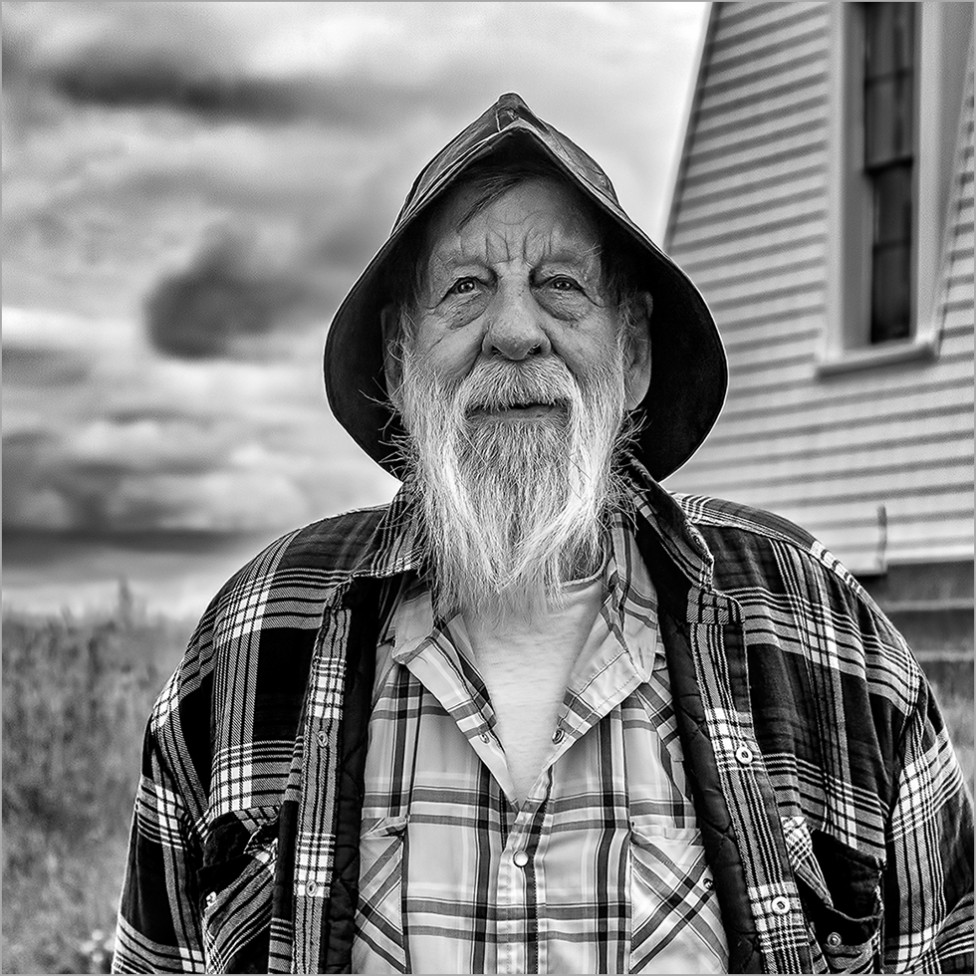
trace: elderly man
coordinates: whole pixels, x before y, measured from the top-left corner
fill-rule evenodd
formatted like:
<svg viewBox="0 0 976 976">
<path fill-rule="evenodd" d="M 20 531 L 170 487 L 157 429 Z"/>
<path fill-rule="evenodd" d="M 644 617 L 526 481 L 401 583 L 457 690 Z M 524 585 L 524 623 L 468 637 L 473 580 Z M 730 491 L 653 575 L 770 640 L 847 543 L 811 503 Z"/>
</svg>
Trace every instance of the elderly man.
<svg viewBox="0 0 976 976">
<path fill-rule="evenodd" d="M 931 691 L 901 638 L 843 567 L 802 530 L 772 515 L 705 498 L 675 498 L 657 484 L 693 454 L 714 422 L 724 398 L 727 366 L 711 315 L 689 279 L 625 216 L 606 177 L 590 157 L 507 94 L 440 152 L 418 177 L 391 235 L 336 314 L 326 345 L 326 385 L 334 413 L 363 449 L 405 483 L 389 508 L 353 512 L 287 534 L 234 576 L 212 602 L 150 721 L 118 933 L 118 971 L 407 972 L 450 973 L 972 971 L 972 818 L 970 801 Z"/>
</svg>

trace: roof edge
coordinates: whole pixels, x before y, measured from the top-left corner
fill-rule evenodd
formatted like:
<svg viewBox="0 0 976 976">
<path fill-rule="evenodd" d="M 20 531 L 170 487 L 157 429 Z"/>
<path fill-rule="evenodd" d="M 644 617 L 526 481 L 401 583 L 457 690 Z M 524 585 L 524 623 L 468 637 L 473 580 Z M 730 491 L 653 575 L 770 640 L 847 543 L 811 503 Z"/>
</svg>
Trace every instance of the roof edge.
<svg viewBox="0 0 976 976">
<path fill-rule="evenodd" d="M 717 20 L 717 10 L 721 3 L 711 2 L 705 29 L 700 37 L 697 54 L 697 66 L 691 91 L 686 103 L 682 144 L 672 171 L 667 218 L 661 245 L 664 252 L 670 252 L 672 238 L 676 221 L 676 202 L 684 182 L 690 148 L 692 130 L 697 117 L 702 95 L 702 85 L 713 43 Z"/>
</svg>

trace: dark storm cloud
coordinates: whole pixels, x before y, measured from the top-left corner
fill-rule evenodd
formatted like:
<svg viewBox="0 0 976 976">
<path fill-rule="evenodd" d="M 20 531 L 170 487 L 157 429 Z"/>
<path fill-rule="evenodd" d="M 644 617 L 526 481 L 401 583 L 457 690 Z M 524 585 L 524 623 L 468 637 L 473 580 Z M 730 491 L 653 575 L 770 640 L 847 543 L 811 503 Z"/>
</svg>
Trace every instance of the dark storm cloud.
<svg viewBox="0 0 976 976">
<path fill-rule="evenodd" d="M 188 66 L 164 55 L 157 54 L 149 60 L 137 63 L 112 57 L 118 53 L 113 47 L 99 44 L 68 62 L 49 67 L 41 76 L 54 90 L 76 102 L 85 102 L 117 107 L 162 105 L 205 116 L 238 118 L 261 122 L 289 122 L 297 117 L 309 114 L 308 94 L 303 85 L 256 79 L 200 75 L 186 70 Z"/>
<path fill-rule="evenodd" d="M 104 415 L 105 421 L 121 427 L 130 426 L 146 422 L 157 423 L 178 422 L 195 425 L 199 427 L 208 427 L 229 414 L 223 415 L 215 410 L 204 414 L 198 410 L 192 411 L 170 406 L 130 406 L 122 408 L 107 410 Z"/>
<path fill-rule="evenodd" d="M 213 458 L 189 455 L 185 457 L 173 457 L 161 462 L 158 458 L 106 459 L 77 461 L 70 464 L 68 474 L 63 484 L 69 492 L 72 483 L 115 486 L 134 476 L 145 474 L 171 476 L 192 475 L 208 472 L 214 468 L 215 462 Z"/>
<path fill-rule="evenodd" d="M 15 80 L 24 74 L 25 66 L 23 54 L 23 46 L 16 37 L 12 38 L 6 31 L 0 38 L 0 66 L 2 66 L 2 80 L 5 84 Z"/>
<path fill-rule="evenodd" d="M 361 66 L 306 65 L 300 71 L 283 62 L 270 71 L 258 72 L 249 63 L 256 45 L 255 32 L 223 16 L 219 4 L 154 3 L 76 3 L 6 4 L 3 43 L 3 81 L 21 81 L 50 90 L 75 103 L 121 108 L 164 107 L 214 120 L 238 120 L 263 124 L 287 124 L 300 119 L 346 130 L 375 131 L 378 127 L 395 126 L 420 113 L 446 120 L 467 117 L 472 105 L 485 107 L 495 93 L 485 92 L 482 81 L 466 70 L 470 52 L 445 46 L 425 53 L 425 70 L 411 75 L 364 71 Z M 409 12 L 380 11 L 402 30 L 410 25 Z M 311 28 L 329 15 L 310 4 L 306 17 Z M 514 11 L 497 27 L 517 34 L 519 13 Z M 274 30 L 273 13 L 263 27 L 264 33 Z"/>
<path fill-rule="evenodd" d="M 3 489 L 5 501 L 3 516 L 4 535 L 20 532 L 23 536 L 42 535 L 52 532 L 66 532 L 88 537 L 105 536 L 136 536 L 147 533 L 174 531 L 185 509 L 185 500 L 147 492 L 138 497 L 126 497 L 124 505 L 118 505 L 118 498 L 140 473 L 136 466 L 112 462 L 52 463 L 31 446 L 22 443 L 17 451 L 5 438 L 4 444 Z M 187 463 L 168 465 L 165 474 L 174 477 L 190 475 L 206 468 L 202 464 Z M 45 446 L 51 459 L 58 457 L 61 451 Z M 239 530 L 228 526 L 226 530 L 231 536 Z"/>
<path fill-rule="evenodd" d="M 45 532 L 58 531 L 109 533 L 150 530 L 206 527 L 195 508 L 197 495 L 216 471 L 226 466 L 235 444 L 231 433 L 221 427 L 215 418 L 149 408 L 127 414 L 125 410 L 116 411 L 117 417 L 73 418 L 70 411 L 61 422 L 38 419 L 32 427 L 21 417 L 21 428 L 3 433 L 3 531 Z"/>
<path fill-rule="evenodd" d="M 148 2 L 132 3 L 75 2 L 31 3 L 4 3 L 4 79 L 15 77 L 46 83 L 76 98 L 125 103 L 124 86 L 135 86 L 132 98 L 138 104 L 167 94 L 167 86 L 213 78 L 233 77 L 241 64 L 235 42 L 208 13 L 205 5 Z M 137 78 L 144 71 L 151 80 L 143 86 Z"/>
<path fill-rule="evenodd" d="M 371 80 L 360 76 L 327 80 L 310 76 L 284 79 L 237 76 L 202 75 L 187 71 L 187 66 L 158 53 L 140 64 L 113 61 L 114 49 L 100 47 L 81 58 L 46 68 L 34 76 L 74 103 L 94 103 L 112 108 L 161 106 L 216 120 L 238 120 L 267 125 L 282 125 L 302 120 L 342 129 L 374 131 L 378 126 L 394 124 L 416 113 L 422 107 L 448 117 L 456 107 L 470 105 L 473 94 L 457 77 L 453 68 L 424 84 Z M 476 97 L 488 101 L 480 89 Z"/>
<path fill-rule="evenodd" d="M 8 531 L 29 525 L 42 527 L 55 531 L 68 527 L 72 522 L 68 503 L 53 486 L 49 485 L 47 475 L 54 465 L 60 438 L 52 432 L 41 430 L 25 430 L 14 433 L 5 433 L 3 437 L 2 491 L 4 500 L 2 519 L 5 538 Z"/>
<path fill-rule="evenodd" d="M 60 439 L 55 433 L 43 430 L 25 430 L 12 433 L 4 433 L 2 440 L 3 463 L 2 467 L 3 519 L 4 529 L 18 525 L 25 516 L 30 522 L 29 503 L 32 496 L 44 482 L 44 470 L 57 450 Z"/>
<path fill-rule="evenodd" d="M 3 533 L 6 565 L 17 567 L 29 566 L 35 570 L 56 570 L 67 560 L 90 562 L 93 550 L 105 546 L 114 551 L 145 553 L 170 553 L 184 555 L 217 556 L 243 548 L 257 549 L 268 541 L 266 533 L 249 535 L 233 532 L 198 530 L 117 529 L 107 532 L 103 529 L 75 529 L 57 532 L 5 527 Z M 76 579 L 79 572 L 78 566 L 72 568 Z"/>
<path fill-rule="evenodd" d="M 91 374 L 91 364 L 72 352 L 65 350 L 9 345 L 2 352 L 2 374 L 4 383 L 34 388 L 70 386 L 85 382 Z"/>
<path fill-rule="evenodd" d="M 33 456 L 41 447 L 57 443 L 57 437 L 48 431 L 38 430 L 26 430 L 3 435 L 3 459 L 22 460 Z M 8 465 L 4 464 L 4 474 L 7 473 Z M 18 465 L 14 464 L 15 470 Z"/>
<path fill-rule="evenodd" d="M 268 337 L 311 299 L 310 285 L 288 267 L 270 267 L 261 251 L 241 235 L 226 233 L 205 246 L 189 268 L 160 282 L 146 300 L 147 329 L 152 343 L 160 351 L 174 356 L 191 359 L 227 356 L 246 356 L 253 347 L 252 341 Z"/>
<path fill-rule="evenodd" d="M 287 124 L 301 119 L 360 131 L 393 122 L 423 105 L 428 107 L 466 99 L 456 80 L 442 77 L 424 82 L 372 78 L 359 74 L 326 78 L 317 73 L 257 74 L 248 68 L 246 55 L 237 49 L 242 39 L 222 28 L 208 5 L 143 3 L 133 4 L 53 4 L 48 11 L 11 9 L 3 35 L 3 80 L 44 87 L 75 103 L 119 108 L 160 106 L 215 120 L 238 120 L 263 124 Z M 45 39 L 53 31 L 58 41 Z"/>
<path fill-rule="evenodd" d="M 3 524 L 5 533 L 22 530 L 28 532 L 67 531 L 110 532 L 122 528 L 131 528 L 131 524 L 122 525 L 111 506 L 113 497 L 126 480 L 139 471 L 139 461 L 74 461 L 66 459 L 68 448 L 62 437 L 50 432 L 26 431 L 3 436 Z M 126 513 L 127 524 L 135 516 L 137 525 L 154 525 L 164 515 L 170 514 L 171 508 L 163 498 L 154 509 Z M 204 469 L 204 465 L 188 461 L 171 465 L 177 474 Z"/>
<path fill-rule="evenodd" d="M 367 181 L 345 200 L 333 199 L 327 221 L 283 220 L 281 233 L 262 236 L 253 221 L 210 237 L 198 251 L 188 267 L 157 282 L 145 300 L 146 327 L 152 345 L 161 353 L 187 359 L 225 358 L 254 359 L 268 355 L 268 340 L 312 324 L 318 329 L 328 321 L 355 278 L 387 236 L 394 201 L 383 209 L 371 204 L 385 195 L 385 172 Z"/>
</svg>

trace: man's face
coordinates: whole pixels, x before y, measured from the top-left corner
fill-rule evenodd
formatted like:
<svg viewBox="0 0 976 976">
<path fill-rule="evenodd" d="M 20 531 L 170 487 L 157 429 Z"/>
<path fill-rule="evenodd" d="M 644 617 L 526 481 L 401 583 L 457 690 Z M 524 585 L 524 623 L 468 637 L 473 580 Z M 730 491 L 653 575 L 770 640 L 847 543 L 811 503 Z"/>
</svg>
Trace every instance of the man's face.
<svg viewBox="0 0 976 976">
<path fill-rule="evenodd" d="M 465 222 L 476 192 L 462 188 L 439 215 L 427 233 L 430 249 L 414 319 L 412 351 L 447 386 L 454 386 L 486 362 L 521 364 L 529 360 L 556 359 L 583 385 L 594 369 L 604 368 L 616 357 L 622 321 L 616 305 L 605 292 L 600 244 L 594 227 L 584 216 L 573 193 L 557 180 L 538 178 L 522 182 Z M 470 418 L 477 423 L 545 422 L 560 405 L 542 402 L 480 411 Z M 645 357 L 629 353 L 624 358 L 625 409 L 633 409 L 646 391 Z"/>
<path fill-rule="evenodd" d="M 392 393 L 409 435 L 405 447 L 410 480 L 418 491 L 441 604 L 497 617 L 524 618 L 558 598 L 559 583 L 596 571 L 603 554 L 603 519 L 621 497 L 622 486 L 612 464 L 627 410 L 643 397 L 649 371 L 646 341 L 623 342 L 623 316 L 605 293 L 597 235 L 573 196 L 556 180 L 534 179 L 520 183 L 472 216 L 473 191 L 459 190 L 432 225 L 419 300 L 405 313 L 409 319 L 400 355 L 390 348 L 387 363 Z M 649 311 L 649 298 L 640 295 L 630 301 Z"/>
</svg>

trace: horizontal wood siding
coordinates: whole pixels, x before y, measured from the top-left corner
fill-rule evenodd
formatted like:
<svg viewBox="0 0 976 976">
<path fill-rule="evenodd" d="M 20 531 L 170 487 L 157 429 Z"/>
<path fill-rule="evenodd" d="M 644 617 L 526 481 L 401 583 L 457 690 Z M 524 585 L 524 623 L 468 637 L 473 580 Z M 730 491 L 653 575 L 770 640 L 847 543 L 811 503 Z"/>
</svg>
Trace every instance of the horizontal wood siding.
<svg viewBox="0 0 976 976">
<path fill-rule="evenodd" d="M 724 414 L 702 450 L 667 483 L 674 490 L 709 493 L 775 510 L 811 530 L 856 572 L 876 568 L 882 555 L 889 562 L 972 558 L 973 551 L 973 206 L 972 87 L 960 136 L 948 245 L 940 295 L 941 340 L 938 357 L 826 376 L 816 370 L 826 319 L 828 232 L 828 10 L 822 3 L 715 3 L 672 207 L 667 249 L 695 280 L 716 316 L 730 359 L 730 391 Z"/>
</svg>

